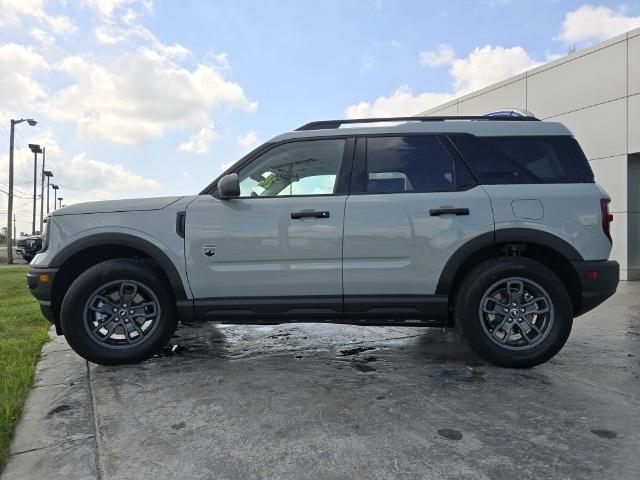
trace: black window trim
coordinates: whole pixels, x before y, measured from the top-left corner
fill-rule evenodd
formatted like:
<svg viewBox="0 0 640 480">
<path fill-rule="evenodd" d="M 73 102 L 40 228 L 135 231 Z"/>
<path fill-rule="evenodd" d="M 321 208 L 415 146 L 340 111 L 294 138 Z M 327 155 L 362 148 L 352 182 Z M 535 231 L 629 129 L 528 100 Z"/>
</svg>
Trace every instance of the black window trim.
<svg viewBox="0 0 640 480">
<path fill-rule="evenodd" d="M 227 169 L 199 194 L 204 195 L 208 194 L 218 198 L 217 191 L 217 184 L 222 176 L 232 173 L 239 173 L 240 170 L 249 165 L 271 150 L 277 147 L 292 143 L 323 140 L 341 139 L 345 140 L 345 145 L 339 171 L 337 175 L 333 193 L 325 194 L 315 194 L 255 197 L 237 197 L 238 199 L 247 200 L 286 198 L 325 197 L 348 195 L 348 189 L 350 181 L 355 147 L 355 136 L 346 134 L 342 135 L 303 137 L 288 139 L 277 142 L 266 143 L 251 152 Z"/>
<path fill-rule="evenodd" d="M 408 133 L 388 132 L 390 133 L 368 134 L 361 134 L 355 135 L 357 141 L 353 161 L 353 170 L 349 187 L 349 195 L 385 195 L 427 193 L 447 193 L 470 190 L 478 185 L 477 180 L 466 164 L 460 165 L 463 160 L 457 149 L 452 148 L 447 137 L 447 133 L 439 132 L 406 132 Z M 391 192 L 369 192 L 365 191 L 364 183 L 367 177 L 367 140 L 370 138 L 378 138 L 380 137 L 435 137 L 449 158 L 452 163 L 453 183 L 453 188 L 449 190 L 418 190 Z M 460 186 L 458 182 L 458 169 L 465 168 L 474 180 L 473 183 Z"/>
</svg>

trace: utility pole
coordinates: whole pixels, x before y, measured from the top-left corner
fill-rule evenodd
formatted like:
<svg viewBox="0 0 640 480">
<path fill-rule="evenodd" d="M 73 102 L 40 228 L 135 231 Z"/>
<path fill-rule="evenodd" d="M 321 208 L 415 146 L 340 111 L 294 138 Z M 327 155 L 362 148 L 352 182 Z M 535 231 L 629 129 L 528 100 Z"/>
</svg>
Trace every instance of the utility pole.
<svg viewBox="0 0 640 480">
<path fill-rule="evenodd" d="M 13 172 L 14 162 L 13 158 L 14 144 L 14 135 L 15 121 L 11 118 L 10 140 L 9 161 L 9 169 L 8 214 L 7 243 L 7 260 L 8 264 L 13 264 L 13 252 L 12 229 L 13 192 Z M 15 224 L 15 215 L 13 219 Z"/>
<path fill-rule="evenodd" d="M 59 208 L 62 208 L 62 202 L 63 198 L 61 197 L 58 198 L 59 202 Z"/>
<path fill-rule="evenodd" d="M 34 126 L 38 123 L 32 119 L 22 119 L 18 120 L 10 119 L 10 138 L 9 161 L 9 180 L 8 203 L 7 230 L 7 244 L 8 248 L 7 259 L 7 264 L 13 264 L 13 251 L 12 220 L 15 224 L 15 217 L 13 214 L 13 193 L 14 161 L 14 135 L 15 125 L 26 121 L 30 126 Z"/>
<path fill-rule="evenodd" d="M 16 217 L 14 213 L 13 216 L 13 228 L 14 232 L 18 231 L 16 229 Z"/>
<path fill-rule="evenodd" d="M 36 231 L 36 219 L 37 197 L 37 154 L 43 152 L 40 146 L 36 144 L 28 144 L 29 148 L 34 154 L 34 173 L 33 180 L 34 184 L 33 189 L 33 205 L 32 228 L 32 235 L 35 235 Z"/>
<path fill-rule="evenodd" d="M 41 184 L 40 207 L 40 233 L 42 236 L 43 230 L 44 208 L 44 181 L 45 173 L 44 175 L 45 169 L 45 157 L 46 153 L 45 151 L 45 147 L 42 147 L 42 161 L 41 180 Z"/>
</svg>

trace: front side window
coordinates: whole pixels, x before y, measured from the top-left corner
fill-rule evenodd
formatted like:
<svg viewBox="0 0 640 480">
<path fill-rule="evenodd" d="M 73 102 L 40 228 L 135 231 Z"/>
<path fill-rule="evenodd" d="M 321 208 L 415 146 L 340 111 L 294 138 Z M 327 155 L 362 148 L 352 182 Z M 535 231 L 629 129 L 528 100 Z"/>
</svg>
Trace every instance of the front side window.
<svg viewBox="0 0 640 480">
<path fill-rule="evenodd" d="M 325 140 L 295 141 L 272 148 L 239 171 L 240 189 L 240 197 L 264 197 L 306 195 L 324 195 L 333 193 L 340 168 L 345 146 L 345 139 L 327 139 Z"/>
<path fill-rule="evenodd" d="M 452 160 L 436 136 L 408 136 L 404 137 L 375 137 L 367 139 L 365 191 L 369 193 L 384 193 L 422 191 L 449 191 L 454 189 L 454 180 Z"/>
</svg>

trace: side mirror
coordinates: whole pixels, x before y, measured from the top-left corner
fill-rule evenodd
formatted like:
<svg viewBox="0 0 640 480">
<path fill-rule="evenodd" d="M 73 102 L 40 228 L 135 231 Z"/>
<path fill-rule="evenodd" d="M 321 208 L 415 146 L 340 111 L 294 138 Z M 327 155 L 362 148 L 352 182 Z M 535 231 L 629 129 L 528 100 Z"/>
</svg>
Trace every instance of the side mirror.
<svg viewBox="0 0 640 480">
<path fill-rule="evenodd" d="M 239 178 L 237 173 L 233 173 L 222 176 L 217 184 L 218 195 L 220 199 L 227 199 L 236 198 L 240 196 L 240 191 Z"/>
</svg>

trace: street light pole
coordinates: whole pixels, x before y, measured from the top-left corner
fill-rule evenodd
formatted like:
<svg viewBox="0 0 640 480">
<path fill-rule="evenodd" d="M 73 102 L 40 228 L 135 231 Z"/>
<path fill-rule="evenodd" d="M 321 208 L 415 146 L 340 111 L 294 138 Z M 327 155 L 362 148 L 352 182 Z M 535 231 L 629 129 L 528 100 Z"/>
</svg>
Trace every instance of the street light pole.
<svg viewBox="0 0 640 480">
<path fill-rule="evenodd" d="M 43 230 L 44 208 L 44 194 L 45 160 L 46 156 L 45 147 L 42 147 L 42 159 L 41 182 L 40 206 L 40 233 L 42 236 Z"/>
<path fill-rule="evenodd" d="M 51 187 L 54 191 L 54 199 L 53 208 L 54 212 L 56 210 L 57 198 L 57 191 L 59 188 L 59 186 L 54 184 L 52 184 Z"/>
<path fill-rule="evenodd" d="M 34 154 L 34 173 L 33 180 L 34 184 L 33 189 L 33 205 L 32 228 L 32 235 L 35 235 L 36 222 L 37 190 L 37 154 L 43 152 L 40 146 L 36 144 L 29 144 L 29 147 Z"/>
<path fill-rule="evenodd" d="M 61 197 L 58 198 L 59 202 L 59 208 L 62 208 L 62 202 L 63 198 Z"/>
<path fill-rule="evenodd" d="M 22 119 L 18 120 L 10 119 L 10 138 L 9 161 L 9 180 L 8 203 L 7 230 L 7 245 L 8 249 L 7 256 L 7 264 L 13 264 L 13 238 L 12 234 L 13 206 L 13 189 L 14 167 L 14 135 L 15 125 L 26 121 L 30 126 L 34 126 L 38 123 L 32 119 Z"/>
<path fill-rule="evenodd" d="M 44 170 L 43 175 L 47 177 L 47 215 L 49 214 L 50 210 L 50 199 L 49 201 L 50 195 L 50 178 L 53 177 L 53 173 L 50 171 L 45 171 Z"/>
</svg>

